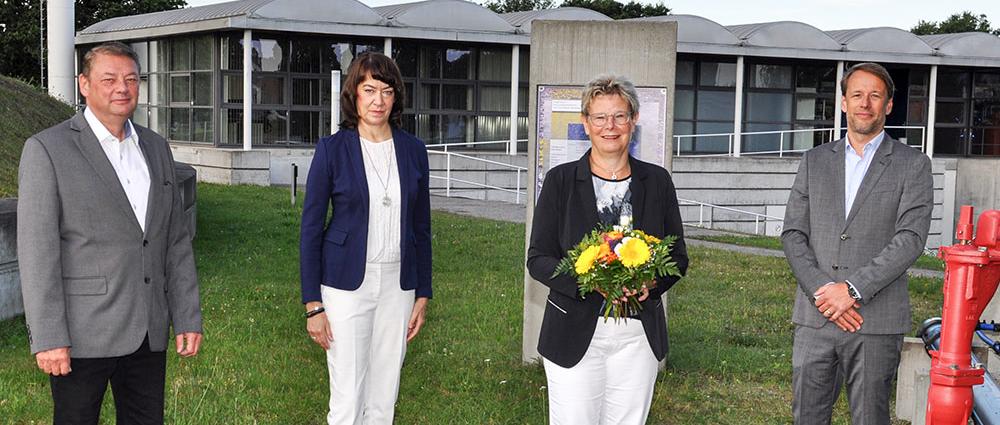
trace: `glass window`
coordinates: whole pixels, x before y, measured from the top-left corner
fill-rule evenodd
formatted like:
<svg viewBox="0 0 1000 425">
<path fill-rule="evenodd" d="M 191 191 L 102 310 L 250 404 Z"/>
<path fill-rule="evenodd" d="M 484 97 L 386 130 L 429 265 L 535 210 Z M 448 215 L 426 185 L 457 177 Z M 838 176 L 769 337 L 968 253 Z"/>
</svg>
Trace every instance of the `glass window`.
<svg viewBox="0 0 1000 425">
<path fill-rule="evenodd" d="M 447 49 L 445 53 L 443 67 L 443 78 L 458 79 L 472 79 L 472 66 L 471 51 L 466 49 Z"/>
<path fill-rule="evenodd" d="M 401 73 L 404 77 L 417 77 L 417 72 L 418 52 L 415 46 L 407 44 L 400 44 L 402 45 L 393 44 L 393 57 L 400 69 Z"/>
<path fill-rule="evenodd" d="M 692 150 L 701 153 L 726 153 L 730 152 L 730 138 L 727 136 L 711 136 L 709 137 L 700 137 L 692 138 Z M 696 126 L 696 134 L 728 134 L 733 132 L 733 123 L 712 123 L 698 122 Z"/>
<path fill-rule="evenodd" d="M 148 127 L 148 107 L 140 105 L 138 105 L 131 118 L 134 124 Z"/>
<path fill-rule="evenodd" d="M 927 99 L 911 98 L 908 101 L 907 112 L 907 116 L 906 120 L 907 124 L 925 124 L 927 116 Z"/>
<path fill-rule="evenodd" d="M 675 90 L 675 98 L 674 119 L 694 119 L 694 106 L 695 102 L 694 95 L 694 91 L 690 90 Z"/>
<path fill-rule="evenodd" d="M 320 112 L 316 111 L 292 111 L 290 115 L 289 140 L 292 143 L 316 143 L 321 136 L 321 132 L 322 126 L 320 118 Z"/>
<path fill-rule="evenodd" d="M 190 141 L 190 108 L 169 108 L 170 114 L 170 123 L 168 135 L 169 139 L 173 140 Z"/>
<path fill-rule="evenodd" d="M 142 68 L 148 72 L 157 72 L 165 68 L 165 62 L 161 62 L 162 59 L 159 58 L 159 48 L 160 42 L 155 40 L 148 43 L 147 59 L 148 61 L 148 68 Z M 82 56 L 81 61 L 82 63 Z"/>
<path fill-rule="evenodd" d="M 442 86 L 442 109 L 467 110 L 471 110 L 473 92 L 471 86 L 459 85 L 452 85 L 446 84 Z"/>
<path fill-rule="evenodd" d="M 942 101 L 937 103 L 935 122 L 939 124 L 965 124 L 966 120 L 966 106 L 965 102 L 946 102 Z"/>
<path fill-rule="evenodd" d="M 790 88 L 792 84 L 792 66 L 759 64 L 751 65 L 750 87 L 755 88 L 768 88 L 779 89 Z"/>
<path fill-rule="evenodd" d="M 972 129 L 972 138 L 971 153 L 976 155 L 991 156 L 995 156 L 1000 155 L 1000 129 L 994 128 Z"/>
<path fill-rule="evenodd" d="M 169 108 L 163 107 L 150 107 L 148 117 L 149 121 L 147 127 L 162 135 L 168 134 L 168 126 Z"/>
<path fill-rule="evenodd" d="M 480 86 L 480 111 L 503 112 L 510 112 L 510 88 L 502 86 Z"/>
<path fill-rule="evenodd" d="M 170 102 L 173 103 L 190 102 L 191 98 L 190 94 L 191 90 L 190 85 L 190 75 L 184 74 L 179 75 L 170 75 L 171 93 Z"/>
<path fill-rule="evenodd" d="M 938 86 L 937 97 L 947 97 L 966 98 L 968 93 L 967 88 L 969 82 L 969 75 L 967 72 L 955 71 L 941 71 L 937 83 Z"/>
<path fill-rule="evenodd" d="M 191 142 L 212 143 L 213 130 L 212 115 L 212 109 L 208 108 L 195 108 L 192 113 L 192 135 Z"/>
<path fill-rule="evenodd" d="M 692 61 L 678 61 L 676 65 L 675 85 L 694 85 L 694 71 L 695 63 Z"/>
<path fill-rule="evenodd" d="M 780 150 L 789 150 L 792 145 L 792 137 L 783 136 L 778 133 L 769 133 L 765 134 L 747 134 L 742 136 L 743 150 L 747 152 L 777 152 Z M 747 132 L 767 132 L 784 130 L 788 130 L 792 127 L 788 124 L 774 124 L 748 123 L 745 130 Z"/>
<path fill-rule="evenodd" d="M 835 66 L 820 67 L 804 66 L 798 66 L 796 77 L 796 92 L 801 93 L 835 93 L 836 77 L 836 70 Z"/>
<path fill-rule="evenodd" d="M 284 42 L 282 40 L 266 38 L 254 38 L 253 43 L 252 61 L 254 71 L 273 72 L 285 71 L 286 67 Z"/>
<path fill-rule="evenodd" d="M 965 130 L 961 128 L 949 128 L 935 127 L 935 145 L 934 150 L 935 154 L 964 154 L 965 134 Z"/>
<path fill-rule="evenodd" d="M 354 52 L 349 43 L 330 43 L 328 49 L 328 53 L 324 68 L 328 70 L 338 70 L 342 72 L 344 78 L 346 78 L 346 73 L 355 56 Z"/>
<path fill-rule="evenodd" d="M 833 99 L 827 98 L 799 97 L 796 101 L 796 113 L 795 118 L 798 120 L 823 120 L 832 121 L 836 112 L 835 103 Z"/>
<path fill-rule="evenodd" d="M 140 72 L 149 72 L 149 57 L 147 43 L 145 42 L 140 42 L 136 43 L 131 43 L 130 46 L 136 54 L 139 60 L 138 63 L 140 68 Z"/>
<path fill-rule="evenodd" d="M 292 80 L 292 105 L 321 106 L 325 104 L 322 101 L 323 95 L 319 79 L 306 79 L 296 78 Z M 326 98 L 330 97 L 327 94 Z"/>
<path fill-rule="evenodd" d="M 726 120 L 730 121 L 730 127 L 732 127 L 731 123 L 734 118 L 735 108 L 735 93 L 727 91 L 699 91 L 697 97 L 697 116 L 699 120 Z"/>
<path fill-rule="evenodd" d="M 783 122 L 790 121 L 791 116 L 792 98 L 791 93 L 759 93 L 751 92 L 747 94 L 747 121 Z"/>
<path fill-rule="evenodd" d="M 212 48 L 214 38 L 210 34 L 205 36 L 200 36 L 193 39 L 194 55 L 194 65 L 193 69 L 200 70 L 212 70 Z"/>
<path fill-rule="evenodd" d="M 495 81 L 510 81 L 512 61 L 511 50 L 502 48 L 480 48 L 478 66 L 480 80 Z"/>
<path fill-rule="evenodd" d="M 150 77 L 150 92 L 149 96 L 153 104 L 158 105 L 166 105 L 168 101 L 168 93 L 169 87 L 168 83 L 169 79 L 168 75 L 162 74 L 155 74 Z"/>
<path fill-rule="evenodd" d="M 291 51 L 289 55 L 289 67 L 291 72 L 300 73 L 320 73 L 321 66 L 323 65 L 322 56 L 322 52 L 325 47 L 325 43 L 314 39 L 298 38 L 291 39 Z"/>
<path fill-rule="evenodd" d="M 139 95 L 138 104 L 149 104 L 149 75 L 142 75 L 140 78 L 140 83 L 138 95 Z"/>
<path fill-rule="evenodd" d="M 977 100 L 973 102 L 973 125 L 977 127 L 1000 127 L 1000 99 L 996 100 Z"/>
<path fill-rule="evenodd" d="M 798 150 L 806 150 L 829 141 L 832 134 L 831 131 L 805 131 L 801 132 L 792 133 L 792 143 L 789 149 Z M 799 130 L 814 129 L 818 126 L 810 125 L 796 125 L 794 129 Z M 821 126 L 819 128 L 826 130 L 829 127 Z M 784 136 L 787 140 L 788 135 Z"/>
<path fill-rule="evenodd" d="M 700 85 L 704 86 L 727 87 L 735 87 L 736 73 L 736 63 L 731 63 L 701 62 Z"/>
<path fill-rule="evenodd" d="M 228 103 L 243 103 L 243 84 L 242 86 L 243 79 L 241 74 L 228 74 L 223 76 L 223 102 Z"/>
<path fill-rule="evenodd" d="M 421 46 L 420 71 L 419 76 L 423 78 L 441 78 L 441 73 L 442 49 L 431 46 Z"/>
<path fill-rule="evenodd" d="M 254 76 L 253 81 L 252 93 L 253 95 L 253 103 L 258 104 L 284 104 L 284 77 L 260 76 Z"/>
<path fill-rule="evenodd" d="M 509 140 L 510 136 L 510 116 L 477 116 L 475 119 L 478 136 L 479 141 Z"/>
<path fill-rule="evenodd" d="M 995 73 L 979 72 L 975 74 L 973 90 L 973 97 L 978 98 L 1000 98 L 1000 73 Z"/>
<path fill-rule="evenodd" d="M 438 109 L 440 104 L 440 84 L 421 84 L 419 95 L 419 104 L 422 109 Z"/>
<path fill-rule="evenodd" d="M 522 46 L 519 50 L 520 57 L 519 62 L 519 81 L 524 82 L 529 82 L 530 61 L 530 57 L 529 50 L 528 46 Z"/>
<path fill-rule="evenodd" d="M 404 82 L 404 88 L 405 92 L 403 97 L 404 99 L 404 108 L 408 109 L 412 109 L 414 106 L 414 96 L 415 98 L 414 86 L 412 82 Z"/>
<path fill-rule="evenodd" d="M 191 60 L 191 40 L 186 38 L 181 38 L 179 39 L 173 39 L 169 41 L 170 59 L 170 64 L 169 69 L 172 71 L 179 71 L 190 70 L 192 65 Z"/>
<path fill-rule="evenodd" d="M 416 116 L 417 129 L 419 129 L 417 137 L 429 144 L 437 144 L 441 143 L 441 125 L 440 127 L 441 117 L 438 115 L 420 114 Z"/>
<path fill-rule="evenodd" d="M 194 105 L 205 106 L 210 106 L 213 102 L 214 91 L 212 85 L 213 78 L 211 73 L 207 72 L 192 73 L 194 84 Z"/>
<path fill-rule="evenodd" d="M 442 128 L 441 126 L 442 140 L 445 143 L 474 142 L 474 130 L 470 123 L 471 116 L 444 115 L 442 121 Z"/>
<path fill-rule="evenodd" d="M 155 43 L 156 49 L 156 57 L 155 64 L 151 64 L 151 69 L 158 71 L 165 71 L 173 68 L 168 68 L 168 65 L 171 53 L 171 47 L 174 42 L 166 40 L 161 40 L 158 42 L 151 42 L 151 49 Z"/>
<path fill-rule="evenodd" d="M 222 69 L 235 70 L 242 70 L 243 64 L 243 41 L 242 37 L 232 35 L 223 39 L 223 52 Z"/>
<path fill-rule="evenodd" d="M 909 96 L 927 96 L 928 94 L 927 88 L 928 84 L 929 73 L 924 70 L 910 70 L 908 92 Z"/>
</svg>

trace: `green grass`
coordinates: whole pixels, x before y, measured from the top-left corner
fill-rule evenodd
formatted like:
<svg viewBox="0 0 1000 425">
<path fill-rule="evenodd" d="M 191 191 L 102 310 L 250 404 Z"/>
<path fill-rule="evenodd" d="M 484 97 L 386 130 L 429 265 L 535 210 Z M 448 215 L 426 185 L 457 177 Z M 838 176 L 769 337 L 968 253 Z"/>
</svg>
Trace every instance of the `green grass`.
<svg viewBox="0 0 1000 425">
<path fill-rule="evenodd" d="M 42 90 L 12 78 L 0 76 L 0 198 L 17 196 L 17 172 L 20 155 L 24 142 L 27 138 L 42 130 L 65 120 L 73 115 L 73 108 L 49 96 Z"/>
<path fill-rule="evenodd" d="M 778 250 L 782 250 L 782 245 L 780 239 L 776 237 L 765 236 L 741 235 L 694 235 L 689 237 L 695 239 L 728 244 L 769 249 Z M 921 255 L 917 260 L 913 267 L 921 269 L 929 270 L 944 271 L 944 262 L 940 259 L 931 255 Z"/>
<path fill-rule="evenodd" d="M 199 230 L 196 245 L 206 332 L 203 352 L 193 359 L 180 360 L 170 352 L 167 382 L 167 424 L 322 424 L 327 400 L 325 357 L 305 336 L 297 279 L 298 207 L 289 206 L 285 189 L 199 185 Z M 541 424 L 547 421 L 545 378 L 541 366 L 520 364 L 524 226 L 438 213 L 433 214 L 435 299 L 430 303 L 427 326 L 409 348 L 403 372 L 396 422 L 400 424 Z M 790 424 L 791 299 L 796 287 L 784 260 L 692 247 L 690 251 L 693 266 L 686 278 L 669 294 L 671 350 L 667 370 L 658 377 L 649 424 Z M 51 412 L 47 380 L 37 369 L 28 352 L 23 318 L 0 323 L 0 422 L 19 424 L 49 423 Z M 915 323 L 937 313 L 941 300 L 941 281 L 921 278 L 911 280 Z M 834 423 L 848 424 L 845 403 L 839 402 Z M 111 405 L 107 399 L 103 423 L 112 423 Z"/>
</svg>

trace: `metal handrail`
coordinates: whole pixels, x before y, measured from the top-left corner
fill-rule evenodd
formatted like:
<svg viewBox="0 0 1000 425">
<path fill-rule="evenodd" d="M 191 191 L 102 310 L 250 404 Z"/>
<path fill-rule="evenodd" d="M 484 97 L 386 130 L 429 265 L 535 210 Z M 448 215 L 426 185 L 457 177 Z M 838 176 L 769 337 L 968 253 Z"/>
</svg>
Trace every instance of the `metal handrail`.
<svg viewBox="0 0 1000 425">
<path fill-rule="evenodd" d="M 757 235 L 759 231 L 761 218 L 765 221 L 770 220 L 783 220 L 783 218 L 760 213 L 716 205 L 704 202 L 686 199 L 678 198 L 678 205 L 695 206 L 699 206 L 699 218 L 697 227 L 712 229 L 714 228 L 714 211 L 718 209 L 726 211 L 754 216 L 754 234 Z M 705 209 L 709 209 L 707 228 L 705 222 Z"/>
<path fill-rule="evenodd" d="M 483 145 L 498 144 L 505 145 L 510 143 L 509 138 L 504 140 L 481 141 L 473 142 L 460 142 L 436 144 L 430 144 L 426 145 L 428 150 L 433 149 L 439 149 L 443 148 L 446 153 L 450 147 L 463 147 Z M 516 139 L 517 143 L 529 141 L 527 139 Z"/>
<path fill-rule="evenodd" d="M 520 205 L 522 196 L 527 196 L 526 191 L 521 190 L 521 174 L 527 175 L 527 168 L 505 163 L 463 154 L 445 151 L 438 151 L 428 150 L 428 154 L 442 155 L 446 155 L 446 163 L 445 176 L 429 175 L 432 178 L 446 181 L 445 191 L 446 197 L 451 197 L 452 182 L 456 182 L 475 186 L 489 190 L 496 190 L 511 193 L 515 193 L 515 203 Z M 454 157 L 507 168 L 515 170 L 516 174 L 515 179 L 515 189 L 511 189 L 482 183 L 468 181 L 452 177 L 452 158 Z"/>
<path fill-rule="evenodd" d="M 710 133 L 708 134 L 682 135 L 674 135 L 675 156 L 698 157 L 724 157 L 735 156 L 734 147 L 735 133 Z M 807 151 L 809 149 L 784 149 L 785 134 L 827 132 L 829 141 L 840 139 L 834 135 L 836 128 L 815 128 L 813 129 L 777 130 L 770 131 L 740 132 L 741 136 L 765 135 L 774 134 L 779 135 L 779 151 L 765 151 L 741 152 L 740 156 L 759 155 L 771 155 L 776 154 L 780 157 L 787 153 L 798 153 Z M 703 137 L 728 137 L 727 153 L 699 154 L 690 153 L 684 154 L 681 149 L 681 141 L 685 138 L 700 138 Z M 907 129 L 920 130 L 919 145 L 910 145 L 918 148 L 921 152 L 925 152 L 926 144 L 926 128 L 922 126 L 885 126 L 886 129 Z"/>
</svg>

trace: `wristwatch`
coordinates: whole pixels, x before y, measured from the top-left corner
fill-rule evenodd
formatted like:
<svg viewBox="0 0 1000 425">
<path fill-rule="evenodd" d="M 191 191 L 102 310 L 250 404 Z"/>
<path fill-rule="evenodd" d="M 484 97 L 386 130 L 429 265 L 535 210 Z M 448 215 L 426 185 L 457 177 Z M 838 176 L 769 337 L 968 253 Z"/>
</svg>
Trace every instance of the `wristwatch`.
<svg viewBox="0 0 1000 425">
<path fill-rule="evenodd" d="M 862 298 L 860 294 L 859 294 L 853 286 L 848 283 L 847 286 L 849 295 L 855 300 L 859 302 Z"/>
</svg>

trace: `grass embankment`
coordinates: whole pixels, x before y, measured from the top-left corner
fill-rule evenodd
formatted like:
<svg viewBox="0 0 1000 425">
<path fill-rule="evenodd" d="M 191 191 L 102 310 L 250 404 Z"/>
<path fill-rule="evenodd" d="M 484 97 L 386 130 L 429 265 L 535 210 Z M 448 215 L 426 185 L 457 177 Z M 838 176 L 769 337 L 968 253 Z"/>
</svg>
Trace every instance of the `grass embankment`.
<svg viewBox="0 0 1000 425">
<path fill-rule="evenodd" d="M 42 90 L 15 79 L 0 75 L 0 198 L 17 196 L 17 172 L 21 151 L 25 140 L 37 132 L 63 121 L 72 116 L 73 108 L 49 96 Z"/>
<path fill-rule="evenodd" d="M 781 240 L 776 237 L 765 236 L 741 235 L 698 235 L 691 238 L 702 240 L 736 245 L 778 250 L 782 250 Z M 932 255 L 921 255 L 917 260 L 913 267 L 920 269 L 942 271 L 944 270 L 944 261 Z"/>
<path fill-rule="evenodd" d="M 305 336 L 297 279 L 298 208 L 289 205 L 284 189 L 200 185 L 197 254 L 206 331 L 204 350 L 196 358 L 181 360 L 168 353 L 167 422 L 173 424 L 323 424 L 328 391 L 324 356 Z M 524 226 L 434 213 L 435 299 L 430 303 L 427 327 L 409 348 L 397 411 L 398 424 L 542 424 L 547 421 L 545 378 L 541 366 L 520 364 Z M 692 270 L 670 295 L 671 350 L 668 369 L 659 376 L 649 424 L 790 424 L 791 299 L 796 288 L 784 260 L 692 247 Z M 51 414 L 48 387 L 28 353 L 23 318 L 0 323 L 0 423 L 47 423 Z M 940 280 L 912 279 L 914 323 L 937 313 L 941 301 Z M 837 407 L 835 424 L 849 423 L 843 400 Z M 112 423 L 111 404 L 107 399 L 103 423 Z"/>
</svg>

